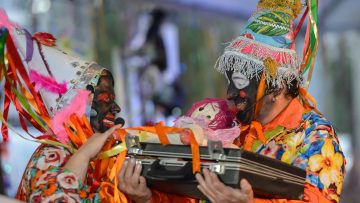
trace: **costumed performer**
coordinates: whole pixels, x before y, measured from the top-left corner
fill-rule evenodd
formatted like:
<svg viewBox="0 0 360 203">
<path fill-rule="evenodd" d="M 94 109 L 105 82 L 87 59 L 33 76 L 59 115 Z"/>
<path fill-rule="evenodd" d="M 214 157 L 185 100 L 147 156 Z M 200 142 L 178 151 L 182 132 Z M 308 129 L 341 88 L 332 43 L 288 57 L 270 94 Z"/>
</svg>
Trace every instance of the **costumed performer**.
<svg viewBox="0 0 360 203">
<path fill-rule="evenodd" d="M 44 134 L 39 137 L 32 137 L 33 140 L 43 141 L 33 154 L 26 168 L 17 192 L 16 198 L 23 201 L 30 202 L 100 202 L 101 200 L 98 190 L 100 183 L 94 179 L 94 167 L 91 159 L 95 157 L 101 149 L 103 145 L 116 129 L 120 128 L 124 124 L 114 125 L 116 114 L 120 112 L 120 107 L 115 103 L 114 82 L 110 72 L 95 63 L 90 63 L 68 55 L 56 48 L 56 39 L 48 33 L 37 33 L 33 35 L 9 21 L 4 11 L 0 10 L 0 22 L 1 30 L 0 39 L 1 47 L 1 72 L 0 79 L 5 81 L 5 89 L 4 108 L 2 112 L 2 136 L 6 142 L 7 138 L 9 125 L 5 125 L 8 115 L 9 105 L 13 104 L 19 112 L 19 121 L 26 132 L 27 130 L 26 120 Z M 79 123 L 84 131 L 76 142 L 68 137 L 69 129 L 75 129 Z M 72 151 L 67 146 L 79 147 L 78 151 Z M 70 126 L 65 127 L 69 120 Z M 7 63 L 3 59 L 5 55 Z"/>
<path fill-rule="evenodd" d="M 246 150 L 277 159 L 305 170 L 307 175 L 304 190 L 304 200 L 274 199 L 265 199 L 254 197 L 251 185 L 248 180 L 241 180 L 239 190 L 229 187 L 220 182 L 216 174 L 204 169 L 202 175 L 197 173 L 196 177 L 199 183 L 198 187 L 211 202 L 218 203 L 234 202 L 238 203 L 283 202 L 339 202 L 345 171 L 345 158 L 343 153 L 333 125 L 322 116 L 315 107 L 315 102 L 305 88 L 300 85 L 303 80 L 302 74 L 309 72 L 305 86 L 310 82 L 317 46 L 317 0 L 307 0 L 305 11 L 295 32 L 293 26 L 294 19 L 304 10 L 301 0 L 260 0 L 257 9 L 240 33 L 239 37 L 232 41 L 218 61 L 217 70 L 225 75 L 229 83 L 227 93 L 229 99 L 237 110 L 236 119 L 239 123 L 241 128 L 241 133 L 234 143 Z M 136 188 L 132 186 L 132 182 L 138 182 L 139 176 L 137 172 L 133 173 L 135 165 L 134 163 L 126 164 L 121 169 L 119 180 L 127 182 L 127 189 L 119 187 L 124 192 L 130 195 L 136 193 Z M 294 40 L 306 16 L 308 16 L 308 23 L 302 63 L 298 62 Z M 144 201 L 149 200 L 144 197 Z"/>
</svg>

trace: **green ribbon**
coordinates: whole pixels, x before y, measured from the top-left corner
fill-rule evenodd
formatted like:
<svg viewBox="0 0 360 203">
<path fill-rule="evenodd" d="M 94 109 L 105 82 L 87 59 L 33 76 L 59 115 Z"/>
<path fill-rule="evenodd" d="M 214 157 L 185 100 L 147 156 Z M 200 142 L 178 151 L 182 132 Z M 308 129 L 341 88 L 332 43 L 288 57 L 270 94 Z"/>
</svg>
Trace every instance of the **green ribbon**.
<svg viewBox="0 0 360 203">
<path fill-rule="evenodd" d="M 318 46 L 318 0 L 307 0 L 307 2 L 309 9 L 310 32 L 309 41 L 310 56 L 309 57 L 303 72 L 304 75 L 308 70 L 308 74 L 306 84 L 305 83 L 306 88 L 308 88 L 311 80 L 314 67 L 314 64 Z"/>
<path fill-rule="evenodd" d="M 5 78 L 10 85 L 12 91 L 14 92 L 15 96 L 26 111 L 34 120 L 44 131 L 47 131 L 48 129 L 45 124 L 45 123 L 34 111 L 24 95 L 23 95 L 21 91 L 18 91 L 11 80 L 6 73 L 7 73 L 7 71 L 5 61 L 5 53 L 4 55 L 5 49 L 6 39 L 8 35 L 6 28 L 0 28 L 2 29 L 1 31 L 2 33 L 0 37 L 0 64 Z"/>
</svg>

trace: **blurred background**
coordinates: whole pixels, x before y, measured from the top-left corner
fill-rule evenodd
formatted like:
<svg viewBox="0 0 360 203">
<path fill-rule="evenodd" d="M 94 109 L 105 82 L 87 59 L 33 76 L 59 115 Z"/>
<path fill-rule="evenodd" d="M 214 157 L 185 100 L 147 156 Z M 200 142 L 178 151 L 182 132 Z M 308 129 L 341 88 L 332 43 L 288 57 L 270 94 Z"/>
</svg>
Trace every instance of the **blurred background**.
<svg viewBox="0 0 360 203">
<path fill-rule="evenodd" d="M 122 109 L 121 116 L 125 118 L 129 127 L 154 123 L 162 120 L 172 126 L 174 119 L 187 111 L 194 102 L 205 98 L 218 97 L 225 97 L 226 89 L 226 79 L 214 70 L 214 64 L 228 42 L 237 37 L 240 29 L 256 8 L 257 0 L 56 0 L 0 0 L 0 7 L 6 11 L 10 19 L 31 32 L 50 32 L 56 37 L 58 46 L 66 52 L 97 63 L 112 70 L 115 78 L 117 99 Z M 341 202 L 358 202 L 356 191 L 360 191 L 360 69 L 360 15 L 357 15 L 360 8 L 360 0 L 319 0 L 319 49 L 309 93 L 317 100 L 318 109 L 338 128 L 340 141 L 347 159 L 347 171 Z M 26 164 L 37 144 L 22 140 L 16 136 L 10 136 L 10 143 L 1 145 L 2 171 L 5 180 L 5 191 L 8 196 L 14 196 Z M 298 53 L 302 53 L 303 38 L 305 31 L 303 27 L 297 39 Z"/>
</svg>

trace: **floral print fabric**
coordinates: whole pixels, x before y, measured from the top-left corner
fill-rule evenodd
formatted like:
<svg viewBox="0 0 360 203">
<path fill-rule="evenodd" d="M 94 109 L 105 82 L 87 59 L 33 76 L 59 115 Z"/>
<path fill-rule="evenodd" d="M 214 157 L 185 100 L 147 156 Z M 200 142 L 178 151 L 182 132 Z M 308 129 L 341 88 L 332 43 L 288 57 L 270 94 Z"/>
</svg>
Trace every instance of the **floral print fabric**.
<svg viewBox="0 0 360 203">
<path fill-rule="evenodd" d="M 315 113 L 311 112 L 303 115 L 299 127 L 293 130 L 286 129 L 280 126 L 270 131 L 265 131 L 265 136 L 267 137 L 267 141 L 264 145 L 259 142 L 255 143 L 252 149 L 257 153 L 297 166 L 307 171 L 306 182 L 320 189 L 325 197 L 332 201 L 339 202 L 345 170 L 345 157 L 340 147 L 338 139 L 334 130 L 330 122 Z"/>
<path fill-rule="evenodd" d="M 83 185 L 72 172 L 66 169 L 62 168 L 69 159 L 71 155 L 67 150 L 61 147 L 49 146 L 40 146 L 35 152 L 29 162 L 22 179 L 16 198 L 28 202 L 69 202 L 73 203 L 80 202 L 100 202 L 97 193 L 90 193 L 86 185 Z"/>
</svg>

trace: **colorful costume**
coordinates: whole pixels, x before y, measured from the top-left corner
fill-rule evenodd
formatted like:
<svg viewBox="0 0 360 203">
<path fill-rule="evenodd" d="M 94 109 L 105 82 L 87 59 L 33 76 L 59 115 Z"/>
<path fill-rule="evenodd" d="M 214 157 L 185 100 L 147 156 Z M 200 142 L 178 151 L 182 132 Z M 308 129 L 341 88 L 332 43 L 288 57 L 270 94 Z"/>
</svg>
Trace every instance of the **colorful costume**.
<svg viewBox="0 0 360 203">
<path fill-rule="evenodd" d="M 271 91 L 285 89 L 302 82 L 302 75 L 309 71 L 306 86 L 310 80 L 317 46 L 317 1 L 306 0 L 307 7 L 301 20 L 295 31 L 293 31 L 293 21 L 302 11 L 303 4 L 298 0 L 260 0 L 256 11 L 241 31 L 239 37 L 232 41 L 218 61 L 216 69 L 221 73 L 225 73 L 230 83 L 233 82 L 236 87 L 235 92 L 242 92 L 249 84 L 243 79 L 235 85 L 232 76 L 236 73 L 237 78 L 245 77 L 249 81 L 258 81 L 254 111 L 254 116 L 248 125 L 242 125 L 241 135 L 235 143 L 246 149 L 299 167 L 307 171 L 304 202 L 339 202 L 345 170 L 345 158 L 332 124 L 323 117 L 310 102 L 315 103 L 304 87 L 299 87 L 299 96 L 295 96 L 287 107 L 269 123 L 263 126 L 255 119 L 260 111 L 264 95 L 272 93 Z M 305 18 L 308 12 L 309 17 L 302 64 L 297 58 L 294 40 Z M 274 200 L 256 199 L 256 202 L 303 202 L 291 200 Z M 247 101 L 245 96 L 238 95 L 238 107 L 245 105 Z M 234 98 L 237 96 L 227 95 Z"/>
<path fill-rule="evenodd" d="M 43 136 L 35 137 L 30 134 L 26 135 L 18 135 L 26 139 L 43 143 L 34 153 L 24 173 L 16 198 L 29 202 L 50 202 L 57 201 L 76 202 L 85 201 L 96 202 L 100 199 L 97 191 L 100 183 L 94 180 L 94 165 L 90 165 L 85 182 L 81 184 L 73 173 L 63 168 L 75 149 L 79 148 L 93 132 L 88 121 L 91 108 L 92 94 L 87 90 L 95 89 L 101 74 L 105 69 L 94 63 L 90 63 L 68 55 L 57 49 L 54 36 L 46 33 L 38 33 L 32 36 L 25 30 L 17 26 L 8 20 L 6 14 L 1 9 L 0 14 L 0 24 L 1 28 L 0 39 L 0 61 L 1 68 L 0 80 L 5 82 L 4 110 L 0 113 L 2 122 L 2 136 L 6 142 L 7 138 L 7 130 L 12 127 L 7 123 L 9 105 L 13 104 L 19 113 L 19 122 L 27 133 L 26 120 L 41 132 Z M 79 136 L 73 136 L 74 140 L 68 137 L 72 132 Z M 68 131 L 71 124 L 73 131 Z M 74 129 L 82 129 L 81 133 Z"/>
<path fill-rule="evenodd" d="M 304 200 L 311 202 L 328 202 L 332 201 L 339 202 L 345 170 L 345 159 L 342 151 L 335 131 L 330 122 L 321 116 L 313 112 L 305 110 L 299 100 L 295 98 L 284 111 L 271 122 L 263 127 L 266 139 L 265 144 L 259 140 L 255 141 L 252 147 L 251 151 L 279 160 L 306 170 L 307 174 L 306 181 L 305 196 Z M 256 202 L 265 202 L 268 200 L 263 200 L 257 199 Z M 287 202 L 284 200 L 273 200 L 276 202 Z M 301 202 L 299 201 L 288 201 L 291 202 Z"/>
</svg>

